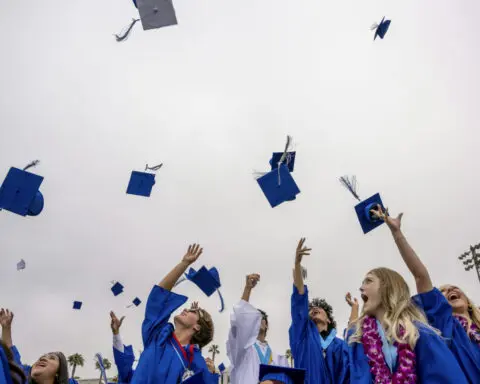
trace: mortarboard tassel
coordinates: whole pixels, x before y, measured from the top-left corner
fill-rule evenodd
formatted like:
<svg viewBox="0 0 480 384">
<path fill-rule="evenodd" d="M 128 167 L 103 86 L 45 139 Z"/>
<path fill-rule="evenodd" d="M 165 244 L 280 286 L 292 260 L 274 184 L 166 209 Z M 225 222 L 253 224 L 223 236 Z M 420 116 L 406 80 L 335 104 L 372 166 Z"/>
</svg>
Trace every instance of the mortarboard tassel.
<svg viewBox="0 0 480 384">
<path fill-rule="evenodd" d="M 130 33 L 134 26 L 140 19 L 132 19 L 132 21 L 125 31 L 119 35 L 115 34 L 115 37 L 117 42 L 121 42 L 127 39 Z"/>
<path fill-rule="evenodd" d="M 29 169 L 30 168 L 34 167 L 38 165 L 40 161 L 39 160 L 35 160 L 33 161 L 23 168 L 23 171 L 25 171 Z"/>
<path fill-rule="evenodd" d="M 347 188 L 358 201 L 362 201 L 361 200 L 357 193 L 357 187 L 356 176 L 352 176 L 350 180 L 348 176 L 344 176 L 339 178 L 340 182 Z"/>
<path fill-rule="evenodd" d="M 375 23 L 370 27 L 371 32 L 372 31 L 376 30 L 379 26 L 379 24 Z"/>
<path fill-rule="evenodd" d="M 281 185 L 280 168 L 281 165 L 284 160 L 286 159 L 288 150 L 291 144 L 292 138 L 291 136 L 287 135 L 287 140 L 284 151 L 278 163 L 278 183 L 279 187 Z"/>
<path fill-rule="evenodd" d="M 158 165 L 153 167 L 149 167 L 148 164 L 146 164 L 145 171 L 149 170 L 156 171 L 160 169 L 163 165 L 163 163 L 162 163 Z"/>
<path fill-rule="evenodd" d="M 219 289 L 217 289 L 217 293 L 218 292 L 221 304 L 220 313 L 224 311 L 224 302 L 223 298 Z"/>
</svg>

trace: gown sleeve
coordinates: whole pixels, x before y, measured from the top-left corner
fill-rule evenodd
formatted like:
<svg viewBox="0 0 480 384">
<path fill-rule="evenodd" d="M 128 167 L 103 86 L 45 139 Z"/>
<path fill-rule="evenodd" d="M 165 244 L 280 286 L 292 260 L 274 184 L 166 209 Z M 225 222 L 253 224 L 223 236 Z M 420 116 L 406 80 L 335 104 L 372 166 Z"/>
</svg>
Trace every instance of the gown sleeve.
<svg viewBox="0 0 480 384">
<path fill-rule="evenodd" d="M 227 341 L 227 354 L 233 366 L 238 365 L 242 360 L 246 350 L 254 344 L 258 336 L 260 330 L 261 320 L 261 313 L 249 303 L 243 300 L 242 300 L 233 307 L 233 312 L 230 319 L 230 329 Z"/>
<path fill-rule="evenodd" d="M 442 338 L 431 330 L 424 327 L 420 327 L 420 337 L 415 348 L 416 358 L 417 375 L 419 383 L 452 384 L 450 383 L 461 384 L 468 384 L 467 380 L 465 376 L 452 353 Z"/>
<path fill-rule="evenodd" d="M 173 312 L 187 301 L 187 297 L 182 295 L 177 294 L 170 291 L 166 290 L 159 286 L 155 286 L 150 293 L 146 306 L 145 318 L 142 325 L 142 336 L 145 349 L 162 330 L 163 327 L 167 324 L 170 317 Z"/>
<path fill-rule="evenodd" d="M 119 382 L 124 383 L 128 383 L 131 381 L 133 374 L 133 365 L 135 358 L 132 346 L 124 346 L 123 352 L 119 351 L 118 349 L 114 347 L 113 350 L 114 361 L 117 367 L 118 373 Z"/>
<path fill-rule="evenodd" d="M 423 309 L 427 317 L 429 324 L 441 331 L 443 337 L 450 339 L 452 338 L 454 321 L 452 309 L 447 300 L 437 288 L 435 288 L 428 292 L 415 295 L 413 299 L 418 306 Z"/>
<path fill-rule="evenodd" d="M 298 348 L 301 343 L 307 336 L 309 316 L 309 307 L 308 288 L 305 284 L 304 289 L 304 293 L 302 296 L 298 291 L 297 287 L 293 285 L 293 291 L 291 297 L 291 325 L 289 331 L 289 335 L 290 347 L 293 358 L 295 359 L 298 354 Z"/>
</svg>

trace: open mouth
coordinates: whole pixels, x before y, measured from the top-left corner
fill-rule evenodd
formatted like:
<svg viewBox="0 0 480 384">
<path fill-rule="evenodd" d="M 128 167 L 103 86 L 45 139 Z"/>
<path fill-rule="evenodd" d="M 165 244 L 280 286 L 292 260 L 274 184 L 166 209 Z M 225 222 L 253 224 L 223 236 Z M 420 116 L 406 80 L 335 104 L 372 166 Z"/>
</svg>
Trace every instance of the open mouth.
<svg viewBox="0 0 480 384">
<path fill-rule="evenodd" d="M 364 295 L 366 294 L 361 294 L 361 297 L 364 303 L 366 303 L 368 300 L 368 296 Z"/>
<path fill-rule="evenodd" d="M 448 300 L 450 301 L 454 301 L 459 299 L 461 297 L 456 293 L 454 292 L 448 295 Z"/>
</svg>

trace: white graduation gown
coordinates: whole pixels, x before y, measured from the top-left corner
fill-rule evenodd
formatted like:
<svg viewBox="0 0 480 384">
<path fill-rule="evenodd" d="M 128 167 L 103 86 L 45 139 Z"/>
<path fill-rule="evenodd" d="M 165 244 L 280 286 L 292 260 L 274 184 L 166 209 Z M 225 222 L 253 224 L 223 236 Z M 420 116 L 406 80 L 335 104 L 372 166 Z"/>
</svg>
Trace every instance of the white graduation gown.
<svg viewBox="0 0 480 384">
<path fill-rule="evenodd" d="M 258 384 L 259 380 L 259 373 L 260 359 L 254 345 L 256 343 L 264 354 L 269 344 L 262 343 L 256 339 L 260 329 L 262 314 L 248 302 L 242 300 L 233 307 L 233 312 L 230 319 L 231 325 L 227 342 L 227 354 L 231 363 L 230 372 L 230 379 L 232 384 Z M 288 362 L 285 356 L 280 356 L 272 351 L 272 365 L 284 366 L 288 366 Z"/>
</svg>

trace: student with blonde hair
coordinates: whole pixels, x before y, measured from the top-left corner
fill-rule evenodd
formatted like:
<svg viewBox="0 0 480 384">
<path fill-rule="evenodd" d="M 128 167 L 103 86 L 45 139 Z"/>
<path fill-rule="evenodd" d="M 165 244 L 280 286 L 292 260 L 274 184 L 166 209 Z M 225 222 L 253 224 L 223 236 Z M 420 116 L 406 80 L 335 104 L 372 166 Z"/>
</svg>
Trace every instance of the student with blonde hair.
<svg viewBox="0 0 480 384">
<path fill-rule="evenodd" d="M 409 287 L 401 275 L 389 268 L 376 268 L 367 273 L 360 289 L 362 299 L 364 303 L 360 317 L 351 324 L 348 333 L 348 351 L 350 371 L 350 384 L 410 384 L 414 383 L 423 384 L 467 384 L 466 379 L 454 356 L 436 330 L 429 325 L 423 313 L 411 300 Z"/>
<path fill-rule="evenodd" d="M 434 288 L 428 271 L 408 242 L 401 230 L 401 221 L 403 214 L 399 214 L 397 218 L 393 218 L 388 215 L 388 210 L 384 211 L 379 207 L 373 214 L 385 221 L 391 231 L 394 240 L 405 263 L 415 279 L 418 295 L 414 297 L 415 303 L 424 310 L 430 324 L 441 332 L 464 374 L 468 383 L 480 383 L 480 311 L 465 294 L 464 292 L 455 286 L 449 285 L 441 286 L 440 289 Z"/>
</svg>

